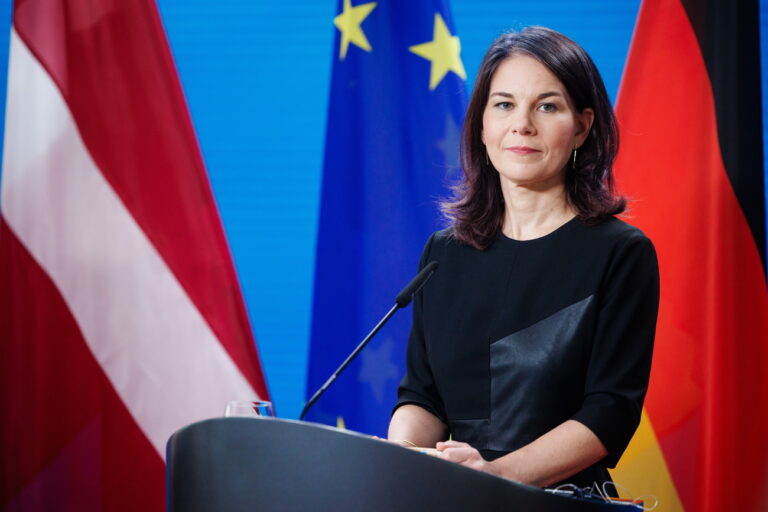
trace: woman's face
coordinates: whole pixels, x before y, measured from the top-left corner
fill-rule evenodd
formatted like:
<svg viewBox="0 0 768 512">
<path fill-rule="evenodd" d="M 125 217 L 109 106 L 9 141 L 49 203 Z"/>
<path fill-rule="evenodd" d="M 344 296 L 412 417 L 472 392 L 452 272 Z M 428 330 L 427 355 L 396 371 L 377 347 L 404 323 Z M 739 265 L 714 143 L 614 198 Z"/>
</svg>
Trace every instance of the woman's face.
<svg viewBox="0 0 768 512">
<path fill-rule="evenodd" d="M 484 111 L 482 138 L 491 161 L 503 181 L 507 180 L 513 184 L 536 188 L 543 188 L 564 182 L 564 167 L 570 164 L 573 148 L 581 146 L 589 133 L 594 115 L 591 108 L 577 114 L 570 97 L 562 83 L 543 65 L 533 58 L 523 55 L 514 55 L 502 62 L 491 79 L 488 102 Z"/>
</svg>

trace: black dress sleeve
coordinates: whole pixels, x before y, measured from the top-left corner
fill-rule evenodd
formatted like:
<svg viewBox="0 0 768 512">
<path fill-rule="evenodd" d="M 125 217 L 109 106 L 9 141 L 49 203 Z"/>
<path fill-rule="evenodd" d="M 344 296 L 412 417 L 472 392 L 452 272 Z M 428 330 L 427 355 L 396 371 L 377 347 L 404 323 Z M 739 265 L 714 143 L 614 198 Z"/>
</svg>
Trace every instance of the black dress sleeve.
<svg viewBox="0 0 768 512">
<path fill-rule="evenodd" d="M 406 353 L 406 373 L 398 388 L 398 400 L 393 409 L 393 413 L 398 408 L 407 404 L 413 404 L 421 407 L 446 423 L 446 417 L 445 410 L 435 384 L 434 378 L 429 364 L 422 323 L 423 295 L 420 291 L 414 298 L 412 309 L 413 318 Z M 434 233 L 429 239 L 426 244 L 419 263 L 419 272 L 430 260 L 430 253 L 435 235 Z"/>
<path fill-rule="evenodd" d="M 635 231 L 617 249 L 601 287 L 599 309 L 594 341 L 589 356 L 582 407 L 571 417 L 589 428 L 601 441 L 609 452 L 601 464 L 610 468 L 615 466 L 627 446 L 639 423 L 650 372 L 659 298 L 659 278 L 657 258 L 653 245 L 641 232 Z"/>
</svg>

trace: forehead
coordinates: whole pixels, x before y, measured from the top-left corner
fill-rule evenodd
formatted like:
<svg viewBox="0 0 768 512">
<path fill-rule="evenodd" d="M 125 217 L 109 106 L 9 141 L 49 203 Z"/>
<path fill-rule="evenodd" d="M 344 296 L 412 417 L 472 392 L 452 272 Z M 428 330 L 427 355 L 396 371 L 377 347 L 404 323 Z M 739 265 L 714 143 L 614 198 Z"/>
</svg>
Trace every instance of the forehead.
<svg viewBox="0 0 768 512">
<path fill-rule="evenodd" d="M 526 55 L 513 55 L 501 62 L 492 77 L 490 84 L 489 93 L 502 92 L 515 95 L 522 94 L 537 94 L 544 91 L 556 91 L 566 94 L 565 88 L 558 78 L 546 67 L 534 58 Z"/>
</svg>

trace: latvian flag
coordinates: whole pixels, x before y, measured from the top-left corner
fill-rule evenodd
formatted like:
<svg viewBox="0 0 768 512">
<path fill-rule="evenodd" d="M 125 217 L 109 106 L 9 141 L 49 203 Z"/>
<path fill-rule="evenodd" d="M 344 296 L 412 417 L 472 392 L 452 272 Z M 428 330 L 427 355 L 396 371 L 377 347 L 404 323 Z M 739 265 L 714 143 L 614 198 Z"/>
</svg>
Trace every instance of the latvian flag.
<svg viewBox="0 0 768 512">
<path fill-rule="evenodd" d="M 226 400 L 266 397 L 266 389 L 237 281 L 196 140 L 156 6 L 152 0 L 16 0 L 13 10 L 0 207 L 0 507 L 5 511 L 54 510 L 163 510 L 165 442 L 174 431 L 193 421 L 222 415 Z"/>
<path fill-rule="evenodd" d="M 655 494 L 660 500 L 659 511 L 768 511 L 768 439 L 766 421 L 768 406 L 768 295 L 765 268 L 765 202 L 763 176 L 758 0 L 643 0 L 616 108 L 623 140 L 617 165 L 620 188 L 634 200 L 630 220 L 643 229 L 656 244 L 661 272 L 661 300 L 651 383 L 641 426 L 614 478 L 636 494 Z"/>
</svg>

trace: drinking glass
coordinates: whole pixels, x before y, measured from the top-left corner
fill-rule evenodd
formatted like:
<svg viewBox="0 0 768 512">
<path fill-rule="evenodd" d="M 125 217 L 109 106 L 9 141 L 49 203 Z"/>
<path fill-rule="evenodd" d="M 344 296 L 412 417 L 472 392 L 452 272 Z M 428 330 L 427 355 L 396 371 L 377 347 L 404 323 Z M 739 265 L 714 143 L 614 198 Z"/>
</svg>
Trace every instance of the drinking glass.
<svg viewBox="0 0 768 512">
<path fill-rule="evenodd" d="M 224 415 L 226 417 L 273 417 L 274 415 L 272 403 L 268 401 L 239 401 L 229 401 L 226 405 Z"/>
</svg>

